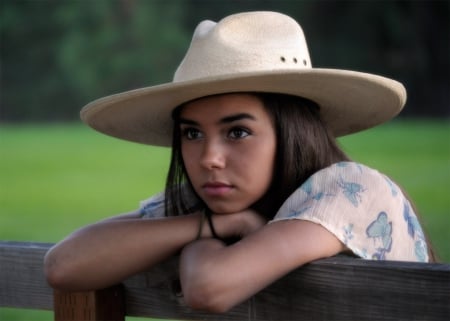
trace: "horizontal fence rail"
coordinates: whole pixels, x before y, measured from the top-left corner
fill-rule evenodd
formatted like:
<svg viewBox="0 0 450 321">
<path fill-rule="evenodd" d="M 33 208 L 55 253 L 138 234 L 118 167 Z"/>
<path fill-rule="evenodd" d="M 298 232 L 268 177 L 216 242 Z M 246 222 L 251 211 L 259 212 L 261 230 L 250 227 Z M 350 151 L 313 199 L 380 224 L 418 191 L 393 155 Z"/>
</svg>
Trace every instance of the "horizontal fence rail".
<svg viewBox="0 0 450 321">
<path fill-rule="evenodd" d="M 50 310 L 55 310 L 55 320 L 124 320 L 125 315 L 183 320 L 250 320 L 254 321 L 323 320 L 450 320 L 450 264 L 432 264 L 388 261 L 370 261 L 341 256 L 316 261 L 299 268 L 225 314 L 214 314 L 196 311 L 189 308 L 184 303 L 178 280 L 178 265 L 177 258 L 173 258 L 156 266 L 147 272 L 136 275 L 126 280 L 120 285 L 107 289 L 96 291 L 73 293 L 54 292 L 46 283 L 42 268 L 44 255 L 52 244 L 44 243 L 10 242 L 0 241 L 0 306 Z"/>
</svg>

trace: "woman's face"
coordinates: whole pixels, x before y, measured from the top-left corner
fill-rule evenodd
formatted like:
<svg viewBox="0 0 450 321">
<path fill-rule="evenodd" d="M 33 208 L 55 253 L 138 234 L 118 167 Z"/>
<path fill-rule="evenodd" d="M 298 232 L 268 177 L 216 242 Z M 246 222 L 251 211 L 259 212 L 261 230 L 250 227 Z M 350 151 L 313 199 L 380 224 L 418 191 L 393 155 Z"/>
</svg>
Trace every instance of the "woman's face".
<svg viewBox="0 0 450 321">
<path fill-rule="evenodd" d="M 214 213 L 226 214 L 239 212 L 248 208 L 262 197 L 268 189 L 272 180 L 276 149 L 276 137 L 273 122 L 260 100 L 255 96 L 248 94 L 228 94 L 206 97 L 186 104 L 180 114 L 181 150 L 186 170 L 190 180 L 196 192 Z"/>
</svg>

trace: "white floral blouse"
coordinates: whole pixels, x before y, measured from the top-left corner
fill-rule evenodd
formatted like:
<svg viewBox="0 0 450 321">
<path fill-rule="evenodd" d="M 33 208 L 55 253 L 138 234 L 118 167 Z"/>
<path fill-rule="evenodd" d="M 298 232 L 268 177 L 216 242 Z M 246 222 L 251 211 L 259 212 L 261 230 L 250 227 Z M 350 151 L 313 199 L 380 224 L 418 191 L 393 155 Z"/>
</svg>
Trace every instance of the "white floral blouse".
<svg viewBox="0 0 450 321">
<path fill-rule="evenodd" d="M 342 242 L 356 255 L 365 259 L 411 261 L 428 262 L 428 251 L 423 231 L 415 214 L 409 202 L 402 192 L 400 188 L 387 177 L 375 170 L 354 162 L 341 162 L 332 165 L 315 173 L 290 196 L 281 207 L 269 225 L 280 220 L 294 219 L 307 220 L 321 225 L 336 236 Z M 147 218 L 164 216 L 164 192 L 141 203 L 141 216 Z"/>
</svg>

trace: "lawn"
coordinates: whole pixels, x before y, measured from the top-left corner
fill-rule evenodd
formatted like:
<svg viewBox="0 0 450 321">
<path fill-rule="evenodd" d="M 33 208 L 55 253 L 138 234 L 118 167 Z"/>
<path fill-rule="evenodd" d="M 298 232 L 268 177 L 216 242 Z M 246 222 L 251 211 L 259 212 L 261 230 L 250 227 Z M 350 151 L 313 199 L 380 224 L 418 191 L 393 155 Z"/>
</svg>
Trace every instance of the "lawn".
<svg viewBox="0 0 450 321">
<path fill-rule="evenodd" d="M 77 228 L 111 215 L 136 209 L 140 201 L 163 189 L 169 158 L 169 149 L 157 148 L 122 141 L 99 134 L 79 124 L 25 125 L 2 125 L 0 127 L 0 240 L 55 242 Z M 342 138 L 340 142 L 345 151 L 355 160 L 376 168 L 388 175 L 404 188 L 414 201 L 420 212 L 424 226 L 442 260 L 450 263 L 450 193 L 450 121 L 407 121 L 402 119 L 359 134 Z M 41 312 L 0 308 L 0 319 L 5 321 L 14 320 L 47 320 L 52 318 L 50 312 Z"/>
</svg>

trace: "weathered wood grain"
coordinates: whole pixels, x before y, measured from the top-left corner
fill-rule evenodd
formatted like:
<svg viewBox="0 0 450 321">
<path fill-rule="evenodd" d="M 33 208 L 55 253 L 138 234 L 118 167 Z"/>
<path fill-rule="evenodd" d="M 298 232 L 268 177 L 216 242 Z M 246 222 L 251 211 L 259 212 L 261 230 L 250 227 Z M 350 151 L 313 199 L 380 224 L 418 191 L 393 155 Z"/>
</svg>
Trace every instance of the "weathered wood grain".
<svg viewBox="0 0 450 321">
<path fill-rule="evenodd" d="M 0 306 L 13 307 L 23 307 L 36 309 L 53 310 L 53 291 L 46 283 L 43 271 L 43 257 L 51 245 L 47 243 L 9 242 L 0 241 Z"/>
<path fill-rule="evenodd" d="M 155 267 L 149 271 L 132 277 L 123 282 L 126 311 L 126 315 L 185 320 L 256 320 L 260 321 L 315 320 L 450 320 L 450 264 L 430 264 L 382 261 L 378 262 L 339 256 L 311 263 L 295 271 L 276 282 L 247 301 L 225 314 L 217 315 L 193 311 L 184 305 L 177 278 L 177 259 L 174 258 Z M 0 306 L 53 309 L 53 298 L 52 291 L 45 282 L 42 270 L 42 262 L 44 254 L 51 245 L 45 244 L 10 242 L 0 242 Z"/>
</svg>

